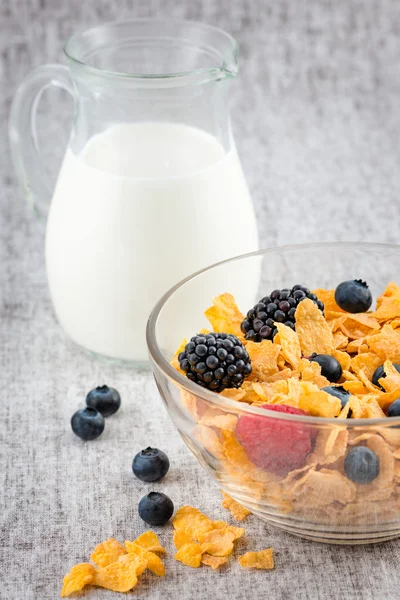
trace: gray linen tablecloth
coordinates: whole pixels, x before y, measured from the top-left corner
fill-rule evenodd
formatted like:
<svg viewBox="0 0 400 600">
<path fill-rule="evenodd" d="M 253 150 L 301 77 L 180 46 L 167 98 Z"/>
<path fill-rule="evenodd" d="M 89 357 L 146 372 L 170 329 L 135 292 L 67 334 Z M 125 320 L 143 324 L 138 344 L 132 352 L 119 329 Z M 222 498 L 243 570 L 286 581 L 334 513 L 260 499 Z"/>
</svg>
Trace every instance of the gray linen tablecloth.
<svg viewBox="0 0 400 600">
<path fill-rule="evenodd" d="M 164 482 L 151 487 L 169 494 L 177 506 L 188 502 L 216 518 L 228 518 L 219 494 L 179 438 L 165 412 L 150 374 L 93 362 L 67 341 L 55 320 L 47 291 L 43 255 L 43 232 L 26 209 L 14 180 L 5 135 L 9 104 L 17 84 L 34 65 L 60 60 L 62 43 L 73 31 L 99 22 L 130 16 L 165 15 L 197 19 L 217 24 L 231 31 L 240 40 L 242 73 L 236 89 L 233 111 L 236 138 L 256 206 L 263 246 L 321 240 L 359 240 L 399 242 L 400 143 L 400 4 L 394 0 L 311 0 L 302 3 L 295 0 L 152 0 L 134 3 L 129 0 L 2 0 L 0 7 L 1 146 L 0 281 L 0 525 L 0 598 L 7 600 L 52 600 L 58 597 L 62 576 L 74 563 L 86 560 L 92 548 L 107 537 L 132 538 L 147 529 L 137 516 L 137 501 L 150 487 L 133 479 L 130 460 L 139 449 L 150 444 L 162 447 L 170 456 L 172 468 Z M 159 536 L 168 549 L 166 578 L 144 575 L 131 597 L 200 599 L 331 599 L 396 600 L 400 595 L 400 545 L 397 541 L 374 547 L 333 547 L 304 542 L 250 517 L 237 551 L 273 546 L 276 550 L 276 571 L 270 572 L 241 571 L 235 559 L 218 573 L 206 568 L 191 570 L 173 560 L 171 525 L 162 529 Z M 120 389 L 123 409 L 108 421 L 106 431 L 97 442 L 83 444 L 70 432 L 69 417 L 83 403 L 86 390 L 104 382 Z M 47 161 L 57 163 L 64 149 L 61 119 L 71 108 L 57 94 L 45 98 L 38 124 Z M 90 590 L 85 597 L 103 600 L 121 597 L 105 590 Z"/>
</svg>

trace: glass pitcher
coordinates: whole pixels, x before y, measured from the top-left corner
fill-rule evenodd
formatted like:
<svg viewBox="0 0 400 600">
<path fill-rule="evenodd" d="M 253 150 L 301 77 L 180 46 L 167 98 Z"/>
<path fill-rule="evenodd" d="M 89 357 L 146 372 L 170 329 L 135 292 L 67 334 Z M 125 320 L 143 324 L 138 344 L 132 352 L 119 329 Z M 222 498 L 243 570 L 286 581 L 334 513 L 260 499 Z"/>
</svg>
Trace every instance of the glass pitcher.
<svg viewBox="0 0 400 600">
<path fill-rule="evenodd" d="M 73 36 L 64 47 L 69 65 L 45 65 L 32 72 L 17 91 L 11 111 L 10 141 L 17 174 L 36 213 L 47 218 L 46 239 L 46 263 L 50 293 L 59 322 L 69 337 L 86 350 L 101 356 L 123 361 L 146 361 L 145 326 L 150 310 L 162 294 L 184 277 L 201 268 L 234 255 L 255 250 L 258 246 L 255 215 L 232 135 L 229 111 L 229 83 L 237 74 L 237 46 L 234 39 L 222 30 L 200 23 L 159 19 L 141 19 L 103 25 Z M 35 111 L 43 89 L 51 85 L 62 87 L 73 95 L 75 107 L 72 132 L 54 192 L 46 181 L 35 129 Z M 195 298 L 188 298 L 181 312 L 188 312 Z"/>
</svg>

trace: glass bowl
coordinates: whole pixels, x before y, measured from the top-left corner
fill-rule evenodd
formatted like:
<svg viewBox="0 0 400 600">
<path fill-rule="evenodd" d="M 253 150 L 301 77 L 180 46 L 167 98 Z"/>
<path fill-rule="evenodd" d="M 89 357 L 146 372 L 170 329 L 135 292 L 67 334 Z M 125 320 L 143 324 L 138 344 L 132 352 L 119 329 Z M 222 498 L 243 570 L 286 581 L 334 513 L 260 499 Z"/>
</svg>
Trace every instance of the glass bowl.
<svg viewBox="0 0 400 600">
<path fill-rule="evenodd" d="M 391 280 L 400 283 L 400 246 L 381 244 L 353 243 L 321 243 L 264 250 L 218 263 L 191 276 L 166 293 L 153 310 L 148 323 L 147 340 L 155 380 L 170 417 L 186 444 L 216 484 L 258 517 L 291 533 L 314 541 L 342 544 L 362 544 L 389 540 L 400 536 L 400 418 L 380 419 L 342 419 L 301 416 L 279 413 L 229 399 L 200 387 L 179 373 L 170 363 L 183 338 L 189 338 L 204 328 L 211 328 L 203 313 L 215 296 L 227 292 L 234 295 L 243 314 L 262 297 L 276 288 L 290 287 L 299 283 L 311 289 L 320 288 L 332 289 L 342 281 L 359 278 L 367 281 L 375 299 Z M 290 441 L 287 437 L 288 428 L 308 428 L 313 441 L 314 465 L 310 467 L 307 460 L 299 468 L 282 475 L 263 470 L 252 463 L 235 435 L 236 421 L 244 415 L 259 419 L 267 419 L 282 430 L 282 454 Z M 379 475 L 372 483 L 356 485 L 344 473 L 344 458 L 353 445 L 367 445 L 378 455 L 380 467 Z"/>
</svg>

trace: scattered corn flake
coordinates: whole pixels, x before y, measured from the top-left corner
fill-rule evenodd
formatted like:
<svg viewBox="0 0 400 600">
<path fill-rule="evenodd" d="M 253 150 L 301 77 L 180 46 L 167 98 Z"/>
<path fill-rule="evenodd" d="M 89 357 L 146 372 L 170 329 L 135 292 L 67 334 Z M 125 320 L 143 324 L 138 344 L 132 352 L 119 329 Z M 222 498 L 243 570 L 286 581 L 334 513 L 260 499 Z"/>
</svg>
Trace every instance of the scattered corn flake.
<svg viewBox="0 0 400 600">
<path fill-rule="evenodd" d="M 270 570 L 274 569 L 273 549 L 271 548 L 255 552 L 247 552 L 243 555 L 238 557 L 238 561 L 241 567 L 248 568 L 255 568 L 259 569 Z"/>
<path fill-rule="evenodd" d="M 296 323 L 296 331 L 299 337 L 302 354 L 309 357 L 313 352 L 327 354 L 332 354 L 334 347 L 333 335 L 329 326 L 321 312 L 312 300 L 307 298 L 298 304 L 295 315 Z"/>
<path fill-rule="evenodd" d="M 63 585 L 61 593 L 61 597 L 66 597 L 82 590 L 85 586 L 93 583 L 95 574 L 95 569 L 91 563 L 81 563 L 72 567 L 68 574 L 63 579 Z"/>
<path fill-rule="evenodd" d="M 147 531 L 138 537 L 135 541 L 135 543 L 143 548 L 152 552 L 166 553 L 166 551 L 160 543 L 159 539 L 155 533 L 151 531 Z"/>
<path fill-rule="evenodd" d="M 246 349 L 250 357 L 252 366 L 252 374 L 246 379 L 249 381 L 265 381 L 270 376 L 279 373 L 278 358 L 281 350 L 281 346 L 272 342 L 269 340 L 264 340 L 258 343 L 254 342 L 247 342 Z"/>
<path fill-rule="evenodd" d="M 224 521 L 220 520 L 216 520 L 218 521 L 213 521 L 214 528 L 216 529 L 220 529 L 229 531 L 233 536 L 233 540 L 236 540 L 240 538 L 244 535 L 245 531 L 245 529 L 243 528 L 230 525 Z"/>
<path fill-rule="evenodd" d="M 204 553 L 201 560 L 202 564 L 209 566 L 214 570 L 225 564 L 228 560 L 228 557 L 213 556 L 209 554 L 205 553 Z"/>
<path fill-rule="evenodd" d="M 391 326 L 386 324 L 383 327 L 380 332 L 367 338 L 368 345 L 371 351 L 376 354 L 382 359 L 381 362 L 388 360 L 394 363 L 400 363 L 400 332 L 393 330 Z"/>
<path fill-rule="evenodd" d="M 281 323 L 275 323 L 280 339 L 281 350 L 282 354 L 286 361 L 291 365 L 293 369 L 297 369 L 299 362 L 301 358 L 301 351 L 299 337 L 296 332 L 289 327 Z"/>
<path fill-rule="evenodd" d="M 110 538 L 104 542 L 97 545 L 90 557 L 93 562 L 100 567 L 105 567 L 110 564 L 116 562 L 122 555 L 126 554 L 126 550 L 122 544 L 113 538 Z"/>
<path fill-rule="evenodd" d="M 93 584 L 117 592 L 128 592 L 137 585 L 138 577 L 147 566 L 147 561 L 137 555 L 131 554 L 127 554 L 120 557 L 117 561 L 97 570 L 95 573 Z"/>
<path fill-rule="evenodd" d="M 238 418 L 236 415 L 225 412 L 221 410 L 216 409 L 209 407 L 202 416 L 199 422 L 200 424 L 205 425 L 212 426 L 220 429 L 224 429 L 229 431 L 233 431 L 235 430 Z"/>
<path fill-rule="evenodd" d="M 226 529 L 215 529 L 201 536 L 200 535 L 201 548 L 202 552 L 210 554 L 214 556 L 228 556 L 232 552 L 233 548 L 234 534 Z"/>
<path fill-rule="evenodd" d="M 213 530 L 214 528 L 212 520 L 195 508 L 190 506 L 182 506 L 177 512 L 172 522 L 175 529 L 178 530 L 184 530 L 194 540 L 199 541 L 199 537 Z"/>
<path fill-rule="evenodd" d="M 223 499 L 222 506 L 230 511 L 234 519 L 238 521 L 242 521 L 252 512 L 243 506 L 222 490 Z"/>
<path fill-rule="evenodd" d="M 181 562 L 185 565 L 194 568 L 200 567 L 202 558 L 202 552 L 200 544 L 193 542 L 182 545 L 177 552 L 174 557 L 177 561 Z"/>
<path fill-rule="evenodd" d="M 165 576 L 165 567 L 161 559 L 153 552 L 146 550 L 140 546 L 135 542 L 130 541 L 126 540 L 124 543 L 128 554 L 134 554 L 144 559 L 147 563 L 147 568 L 151 571 L 158 576 Z"/>
<path fill-rule="evenodd" d="M 243 334 L 240 327 L 241 324 L 244 319 L 244 316 L 239 309 L 233 296 L 229 293 L 225 293 L 213 299 L 213 305 L 205 311 L 205 315 L 211 324 L 214 332 L 222 332 L 236 335 L 239 339 L 243 339 Z"/>
<path fill-rule="evenodd" d="M 192 536 L 183 529 L 177 529 L 174 531 L 173 538 L 173 542 L 175 546 L 178 550 L 184 545 L 193 542 L 193 540 Z"/>
</svg>

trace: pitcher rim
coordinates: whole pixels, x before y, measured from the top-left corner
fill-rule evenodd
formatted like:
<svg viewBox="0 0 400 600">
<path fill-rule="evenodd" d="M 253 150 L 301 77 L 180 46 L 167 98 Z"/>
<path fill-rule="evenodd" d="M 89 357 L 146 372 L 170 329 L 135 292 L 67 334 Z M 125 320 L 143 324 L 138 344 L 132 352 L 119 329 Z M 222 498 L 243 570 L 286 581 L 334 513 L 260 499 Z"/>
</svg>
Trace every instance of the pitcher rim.
<svg viewBox="0 0 400 600">
<path fill-rule="evenodd" d="M 238 73 L 238 44 L 235 38 L 222 28 L 199 21 L 175 18 L 157 18 L 134 18 L 123 20 L 115 20 L 83 30 L 69 37 L 63 48 L 64 53 L 68 60 L 77 66 L 94 75 L 120 78 L 128 80 L 175 82 L 175 86 L 179 81 L 192 76 L 198 76 L 208 79 L 234 78 Z M 140 23 L 169 24 L 195 26 L 202 30 L 216 33 L 230 43 L 230 62 L 219 52 L 221 64 L 216 66 L 200 68 L 187 71 L 179 71 L 168 73 L 136 73 L 103 69 L 89 64 L 73 50 L 73 46 L 86 37 L 107 29 L 121 25 L 140 24 Z"/>
</svg>

